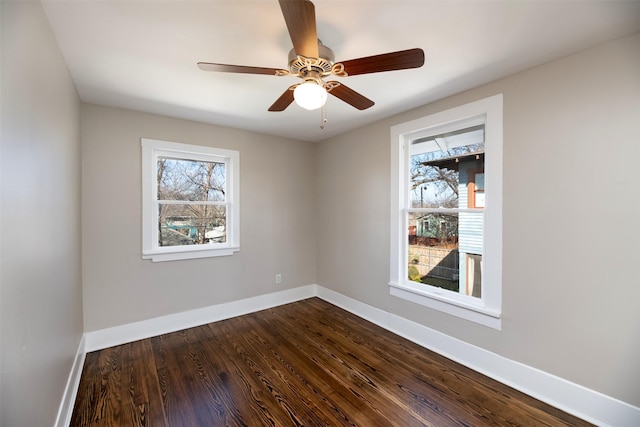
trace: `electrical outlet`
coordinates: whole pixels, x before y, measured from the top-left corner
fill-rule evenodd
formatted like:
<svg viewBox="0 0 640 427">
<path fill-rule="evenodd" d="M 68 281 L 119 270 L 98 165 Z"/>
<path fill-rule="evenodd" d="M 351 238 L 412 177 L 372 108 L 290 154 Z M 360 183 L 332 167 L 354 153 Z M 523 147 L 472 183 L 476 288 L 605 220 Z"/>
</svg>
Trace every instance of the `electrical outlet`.
<svg viewBox="0 0 640 427">
<path fill-rule="evenodd" d="M 275 283 L 277 284 L 281 284 L 282 280 L 282 275 L 280 274 L 276 274 L 275 277 Z"/>
</svg>

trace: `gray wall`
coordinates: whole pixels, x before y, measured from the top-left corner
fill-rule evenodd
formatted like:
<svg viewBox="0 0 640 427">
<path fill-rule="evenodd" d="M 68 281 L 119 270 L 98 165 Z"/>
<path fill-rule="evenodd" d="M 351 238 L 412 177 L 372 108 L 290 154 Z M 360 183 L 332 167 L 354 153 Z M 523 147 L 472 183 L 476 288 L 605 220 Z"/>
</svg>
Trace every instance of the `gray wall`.
<svg viewBox="0 0 640 427">
<path fill-rule="evenodd" d="M 640 234 L 640 169 L 636 166 L 640 155 L 640 33 L 440 101 L 326 141 L 317 145 L 318 283 L 353 298 L 404 317 L 470 343 L 640 407 L 640 324 L 638 267 Z M 390 245 L 389 234 L 390 126 L 499 93 L 504 93 L 503 294 L 503 330 L 498 332 L 388 295 Z"/>
<path fill-rule="evenodd" d="M 315 180 L 314 145 L 270 136 L 176 119 L 93 105 L 83 105 L 81 132 L 83 148 L 82 194 L 83 266 L 85 330 L 91 331 L 174 313 L 218 304 L 315 283 L 316 279 Z M 238 150 L 240 154 L 241 249 L 234 256 L 156 263 L 141 258 L 141 137 Z M 282 273 L 282 284 L 276 285 L 274 281 L 276 273 Z"/>
<path fill-rule="evenodd" d="M 80 102 L 40 3 L 27 1 L 16 2 L 1 1 L 1 144 L 0 255 L 1 389 L 0 426 L 52 426 L 83 331 L 82 316 L 80 213 L 80 183 L 81 169 L 79 127 Z"/>
</svg>

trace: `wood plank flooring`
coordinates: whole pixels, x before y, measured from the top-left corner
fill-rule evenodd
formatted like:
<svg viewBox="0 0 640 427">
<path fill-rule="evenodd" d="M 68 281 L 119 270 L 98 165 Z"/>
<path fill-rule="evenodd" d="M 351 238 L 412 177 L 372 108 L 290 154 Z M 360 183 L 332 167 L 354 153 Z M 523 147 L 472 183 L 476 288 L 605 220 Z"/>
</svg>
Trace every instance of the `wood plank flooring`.
<svg viewBox="0 0 640 427">
<path fill-rule="evenodd" d="M 345 426 L 585 426 L 589 424 L 466 368 L 317 298 L 306 300 L 235 318 L 106 349 L 87 354 L 71 422 L 72 426 Z"/>
</svg>

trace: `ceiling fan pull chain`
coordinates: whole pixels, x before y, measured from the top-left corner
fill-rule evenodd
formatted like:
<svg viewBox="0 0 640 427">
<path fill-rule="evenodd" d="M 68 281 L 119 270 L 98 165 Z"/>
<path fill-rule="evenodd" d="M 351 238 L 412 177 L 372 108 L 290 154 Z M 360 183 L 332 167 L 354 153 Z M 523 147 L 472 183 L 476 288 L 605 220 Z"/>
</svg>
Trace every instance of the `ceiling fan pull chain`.
<svg viewBox="0 0 640 427">
<path fill-rule="evenodd" d="M 323 131 L 327 122 L 326 113 L 326 104 L 324 104 L 321 108 L 321 122 L 320 129 Z"/>
</svg>

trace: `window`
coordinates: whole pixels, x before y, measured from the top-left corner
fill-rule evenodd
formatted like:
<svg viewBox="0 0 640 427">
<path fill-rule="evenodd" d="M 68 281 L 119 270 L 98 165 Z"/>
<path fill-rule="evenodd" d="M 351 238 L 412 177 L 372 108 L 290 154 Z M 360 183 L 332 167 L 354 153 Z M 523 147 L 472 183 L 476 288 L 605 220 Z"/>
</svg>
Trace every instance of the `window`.
<svg viewBox="0 0 640 427">
<path fill-rule="evenodd" d="M 143 238 L 142 257 L 155 262 L 230 255 L 239 250 L 239 153 L 235 151 L 146 139 L 142 139 L 143 221 Z"/>
<path fill-rule="evenodd" d="M 469 197 L 468 206 L 470 208 L 483 208 L 485 203 L 484 190 L 484 169 L 480 169 L 478 170 L 470 170 L 468 177 L 468 193 Z"/>
<path fill-rule="evenodd" d="M 392 160 L 391 267 L 390 294 L 494 328 L 501 329 L 502 195 L 502 94 L 392 127 L 391 132 Z"/>
</svg>

